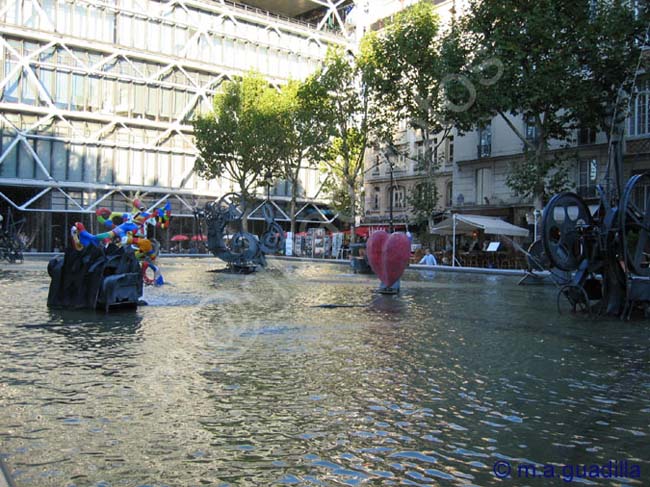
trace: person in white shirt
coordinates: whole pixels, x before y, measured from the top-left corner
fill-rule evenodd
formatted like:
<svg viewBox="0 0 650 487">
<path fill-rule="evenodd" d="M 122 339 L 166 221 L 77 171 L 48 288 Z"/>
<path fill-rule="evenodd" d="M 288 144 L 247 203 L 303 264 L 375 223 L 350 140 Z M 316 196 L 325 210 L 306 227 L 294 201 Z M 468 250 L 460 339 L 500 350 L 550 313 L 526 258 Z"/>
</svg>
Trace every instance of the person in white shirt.
<svg viewBox="0 0 650 487">
<path fill-rule="evenodd" d="M 431 252 L 428 248 L 425 250 L 425 254 L 419 262 L 420 265 L 437 266 L 437 262 L 435 256 L 431 254 Z"/>
</svg>

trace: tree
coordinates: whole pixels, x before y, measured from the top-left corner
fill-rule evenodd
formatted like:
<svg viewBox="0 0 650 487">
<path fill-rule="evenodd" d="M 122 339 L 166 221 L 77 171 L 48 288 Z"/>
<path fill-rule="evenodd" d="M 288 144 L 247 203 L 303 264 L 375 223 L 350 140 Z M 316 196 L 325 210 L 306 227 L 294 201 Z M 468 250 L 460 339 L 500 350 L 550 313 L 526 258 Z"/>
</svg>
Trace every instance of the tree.
<svg viewBox="0 0 650 487">
<path fill-rule="evenodd" d="M 634 84 L 642 68 L 647 70 L 647 66 L 643 66 L 642 62 L 648 58 L 642 54 L 643 47 L 648 41 L 650 14 L 650 6 L 645 2 L 615 2 L 600 0 L 592 2 L 590 20 L 586 25 L 583 61 L 585 68 L 590 74 L 590 81 L 594 87 L 590 92 L 590 96 L 582 98 L 581 121 L 583 127 L 605 132 L 608 143 L 619 140 L 617 156 L 622 157 L 622 139 L 631 98 L 634 94 Z M 622 174 L 618 174 L 618 184 L 623 185 Z"/>
<path fill-rule="evenodd" d="M 265 172 L 277 170 L 277 161 L 284 157 L 283 132 L 278 109 L 278 94 L 260 74 L 251 72 L 239 80 L 223 83 L 221 92 L 214 97 L 213 112 L 196 117 L 193 121 L 194 133 L 199 154 L 195 163 L 195 169 L 200 176 L 208 179 L 225 177 L 237 184 L 242 200 L 250 202 L 253 198 L 253 192 Z M 247 229 L 248 211 L 242 219 L 243 230 Z"/>
<path fill-rule="evenodd" d="M 617 125 L 624 121 L 629 99 L 633 94 L 633 85 L 641 67 L 641 52 L 647 41 L 650 6 L 645 2 L 614 2 L 607 0 L 598 0 L 590 3 L 590 14 L 589 21 L 585 23 L 584 39 L 581 60 L 590 76 L 585 81 L 593 86 L 588 95 L 580 98 L 583 106 L 579 108 L 582 126 L 604 131 L 609 139 Z"/>
<path fill-rule="evenodd" d="M 356 155 L 347 160 L 343 156 L 344 151 L 342 147 L 343 141 L 340 137 L 332 140 L 327 156 L 321 164 L 321 170 L 327 174 L 327 178 L 324 184 L 324 190 L 331 200 L 333 209 L 338 212 L 340 218 L 350 221 L 353 230 L 356 209 L 361 207 L 363 203 L 363 160 Z M 352 147 L 352 154 L 358 154 L 363 150 L 362 146 L 364 142 L 363 138 L 356 130 L 352 130 L 347 136 L 347 144 Z"/>
<path fill-rule="evenodd" d="M 283 137 L 284 152 L 279 167 L 279 173 L 291 186 L 291 200 L 290 204 L 291 232 L 295 236 L 296 226 L 297 199 L 300 186 L 300 173 L 302 169 L 316 165 L 318 161 L 322 159 L 328 145 L 330 128 L 325 120 L 318 117 L 318 107 L 314 102 L 319 97 L 319 88 L 316 82 L 309 80 L 303 83 L 291 81 L 282 87 L 279 99 L 278 108 L 284 132 Z"/>
<path fill-rule="evenodd" d="M 355 242 L 355 221 L 359 205 L 358 194 L 363 183 L 364 158 L 368 142 L 369 124 L 368 99 L 366 89 L 360 82 L 358 70 L 351 55 L 340 49 L 329 49 L 323 66 L 308 82 L 306 89 L 311 93 L 315 111 L 320 120 L 329 127 L 330 140 L 323 163 L 330 173 L 344 185 L 348 193 L 349 213 L 342 215 L 349 218 L 351 223 L 351 241 Z"/>
<path fill-rule="evenodd" d="M 548 156 L 550 142 L 554 140 L 567 143 L 579 126 L 603 126 L 608 100 L 616 99 L 622 80 L 634 69 L 632 59 L 638 59 L 637 37 L 641 26 L 628 3 L 608 0 L 580 0 L 569 2 L 554 0 L 520 0 L 505 2 L 497 0 L 471 0 L 468 14 L 460 28 L 465 31 L 467 61 L 463 75 L 472 80 L 476 99 L 471 108 L 477 122 L 487 113 L 500 116 L 524 145 L 524 163 L 514 165 L 507 182 L 517 195 L 532 197 L 536 208 L 541 208 L 547 195 L 566 184 L 566 169 L 562 158 Z M 515 124 L 512 116 L 522 115 L 528 128 L 525 132 Z"/>
<path fill-rule="evenodd" d="M 430 3 L 420 2 L 398 13 L 390 24 L 382 32 L 373 32 L 365 36 L 362 43 L 359 65 L 369 90 L 371 102 L 378 116 L 380 126 L 373 127 L 383 143 L 393 147 L 393 132 L 397 120 L 407 120 L 410 126 L 422 137 L 423 153 L 418 162 L 418 168 L 423 174 L 409 200 L 419 221 L 429 221 L 437 204 L 437 193 L 435 179 L 436 163 L 433 155 L 455 127 L 459 130 L 469 128 L 471 120 L 463 111 L 454 110 L 455 105 L 449 104 L 448 93 L 457 90 L 458 81 L 451 75 L 463 66 L 464 57 L 458 55 L 457 41 L 455 37 L 441 35 L 438 16 Z M 433 134 L 441 134 L 440 142 L 434 146 Z"/>
</svg>

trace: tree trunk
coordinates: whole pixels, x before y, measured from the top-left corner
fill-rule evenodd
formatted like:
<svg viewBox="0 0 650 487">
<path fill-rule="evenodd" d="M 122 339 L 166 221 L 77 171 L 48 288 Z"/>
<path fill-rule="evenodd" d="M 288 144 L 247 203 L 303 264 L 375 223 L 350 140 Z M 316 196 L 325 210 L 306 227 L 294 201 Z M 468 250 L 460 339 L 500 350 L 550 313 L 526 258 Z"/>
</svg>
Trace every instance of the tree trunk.
<svg viewBox="0 0 650 487">
<path fill-rule="evenodd" d="M 248 232 L 248 219 L 250 212 L 248 204 L 249 200 L 246 190 L 242 188 L 241 197 L 242 203 L 245 208 L 244 214 L 242 215 L 241 224 L 241 232 Z"/>
<path fill-rule="evenodd" d="M 351 217 L 350 228 L 351 232 L 350 237 L 350 242 L 355 244 L 356 240 L 355 222 L 356 218 L 356 191 L 354 185 L 348 182 L 348 193 L 350 198 L 351 204 L 350 202 Z"/>
<path fill-rule="evenodd" d="M 536 175 L 537 182 L 533 196 L 533 200 L 534 210 L 542 211 L 544 206 L 544 199 L 545 186 L 544 179 L 546 175 L 539 171 Z M 546 142 L 545 138 L 540 136 L 536 150 L 536 159 L 537 167 L 541 168 L 546 156 Z M 540 239 L 541 231 L 541 219 L 534 219 L 534 223 L 535 227 L 534 232 Z M 538 123 L 538 131 L 541 129 Z"/>
<path fill-rule="evenodd" d="M 290 206 L 290 214 L 291 220 L 290 229 L 292 236 L 292 240 L 293 238 L 295 242 L 295 237 L 297 224 L 296 220 L 297 194 L 297 181 L 292 181 L 292 186 Z"/>
<path fill-rule="evenodd" d="M 426 173 L 428 178 L 431 174 L 433 169 L 433 152 L 434 150 L 431 146 L 431 141 L 429 136 L 429 132 L 428 125 L 424 125 L 422 129 L 423 142 L 424 148 L 424 154 L 426 166 Z"/>
<path fill-rule="evenodd" d="M 539 122 L 537 127 L 539 138 L 536 149 L 536 165 L 538 169 L 536 176 L 536 185 L 533 197 L 534 208 L 538 210 L 542 210 L 544 205 L 543 199 L 545 188 L 545 182 L 544 180 L 546 176 L 541 170 L 546 159 L 547 145 L 545 136 L 542 132 L 543 128 Z"/>
<path fill-rule="evenodd" d="M 248 217 L 250 212 L 247 208 L 241 220 L 241 231 L 244 232 L 248 232 Z"/>
</svg>

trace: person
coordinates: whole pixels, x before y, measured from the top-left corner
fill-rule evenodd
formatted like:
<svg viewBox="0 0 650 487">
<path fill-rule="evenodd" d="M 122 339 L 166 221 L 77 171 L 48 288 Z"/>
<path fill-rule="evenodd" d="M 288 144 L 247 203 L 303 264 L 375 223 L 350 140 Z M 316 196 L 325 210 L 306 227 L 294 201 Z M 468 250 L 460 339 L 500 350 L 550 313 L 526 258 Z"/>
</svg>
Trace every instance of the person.
<svg viewBox="0 0 650 487">
<path fill-rule="evenodd" d="M 431 254 L 431 250 L 427 248 L 425 252 L 425 254 L 419 262 L 420 265 L 437 266 L 437 262 L 435 256 Z"/>
</svg>

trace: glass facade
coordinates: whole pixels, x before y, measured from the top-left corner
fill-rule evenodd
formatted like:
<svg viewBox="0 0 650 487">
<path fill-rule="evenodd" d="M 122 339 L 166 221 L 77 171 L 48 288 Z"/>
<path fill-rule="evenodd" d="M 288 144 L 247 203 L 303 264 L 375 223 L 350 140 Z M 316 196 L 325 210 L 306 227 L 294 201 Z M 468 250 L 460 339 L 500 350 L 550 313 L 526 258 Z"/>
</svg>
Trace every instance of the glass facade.
<svg viewBox="0 0 650 487">
<path fill-rule="evenodd" d="M 147 0 L 4 0 L 0 9 L 0 192 L 5 196 L 0 203 L 11 201 L 15 210 L 90 214 L 98 206 L 121 205 L 137 191 L 148 193 L 151 205 L 169 197 L 176 215 L 190 217 L 192 205 L 230 191 L 230 182 L 202 180 L 193 173 L 196 150 L 189 121 L 196 114 L 211 109 L 211 98 L 223 82 L 253 69 L 259 71 L 275 84 L 306 77 L 318 67 L 331 43 L 347 45 L 345 38 L 237 7 L 233 4 L 191 0 L 175 2 Z M 303 185 L 305 197 L 317 193 L 318 175 L 305 171 Z"/>
</svg>

